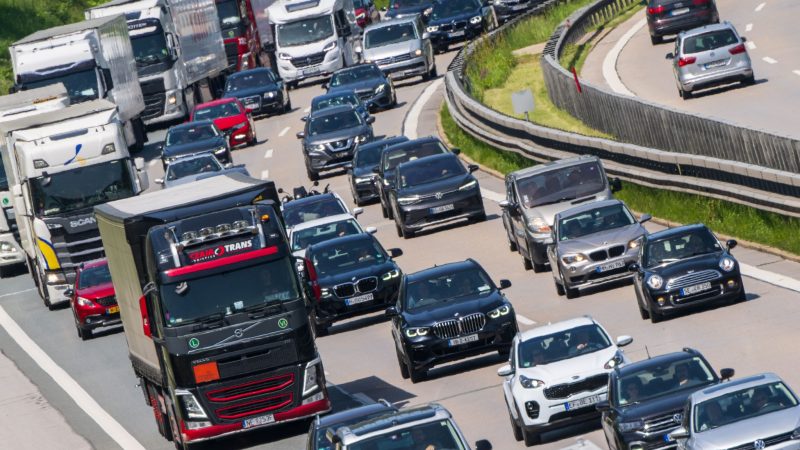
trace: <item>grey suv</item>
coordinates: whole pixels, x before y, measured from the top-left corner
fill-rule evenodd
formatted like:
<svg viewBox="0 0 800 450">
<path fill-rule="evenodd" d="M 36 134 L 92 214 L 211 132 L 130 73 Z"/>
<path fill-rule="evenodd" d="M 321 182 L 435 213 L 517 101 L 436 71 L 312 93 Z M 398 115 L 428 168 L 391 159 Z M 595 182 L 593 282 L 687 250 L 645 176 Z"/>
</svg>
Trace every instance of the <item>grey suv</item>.
<svg viewBox="0 0 800 450">
<path fill-rule="evenodd" d="M 424 81 L 437 76 L 433 49 L 428 35 L 424 30 L 419 16 L 412 17 L 381 22 L 369 26 L 364 30 L 362 55 L 365 61 L 376 63 L 383 72 L 394 79 L 422 76 Z"/>
<path fill-rule="evenodd" d="M 726 21 L 721 24 L 710 25 L 680 33 L 676 38 L 674 52 L 668 53 L 665 58 L 673 60 L 673 69 L 679 93 L 684 100 L 690 98 L 696 90 L 737 81 L 747 85 L 755 84 L 755 80 L 751 61 L 744 43 L 746 39 L 739 36 L 733 25 Z"/>
<path fill-rule="evenodd" d="M 690 29 L 707 24 L 719 22 L 719 14 L 714 0 L 649 0 L 647 4 L 646 15 L 651 41 L 653 45 L 661 43 L 664 35 L 676 34 L 681 31 Z"/>
</svg>

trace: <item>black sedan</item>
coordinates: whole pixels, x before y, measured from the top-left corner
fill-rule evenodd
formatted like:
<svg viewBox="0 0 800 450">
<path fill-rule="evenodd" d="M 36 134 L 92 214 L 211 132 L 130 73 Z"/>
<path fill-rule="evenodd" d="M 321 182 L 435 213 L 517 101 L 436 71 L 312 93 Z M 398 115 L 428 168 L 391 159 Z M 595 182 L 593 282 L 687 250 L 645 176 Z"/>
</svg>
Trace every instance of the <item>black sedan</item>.
<svg viewBox="0 0 800 450">
<path fill-rule="evenodd" d="M 256 68 L 231 74 L 227 78 L 224 90 L 224 97 L 237 98 L 245 106 L 246 110 L 255 116 L 270 113 L 286 113 L 292 110 L 291 102 L 286 85 L 270 68 Z"/>
<path fill-rule="evenodd" d="M 205 153 L 211 153 L 223 164 L 232 163 L 232 157 L 227 137 L 209 120 L 181 124 L 171 127 L 167 132 L 164 143 L 160 146 L 162 163 L 166 171 L 167 164 L 181 157 Z"/>
<path fill-rule="evenodd" d="M 368 108 L 353 91 L 337 91 L 333 93 L 320 95 L 313 98 L 308 116 L 304 117 L 301 119 L 306 121 L 307 117 L 312 115 L 321 110 L 333 107 L 350 105 L 356 109 L 362 116 L 366 120 L 369 116 Z"/>
<path fill-rule="evenodd" d="M 343 200 L 335 193 L 330 192 L 307 196 L 302 198 L 292 200 L 282 203 L 281 208 L 283 214 L 285 225 L 287 229 L 291 228 L 298 224 L 309 221 L 341 214 L 347 214 L 351 213 L 345 205 Z M 355 217 L 361 212 L 360 207 L 352 212 Z"/>
<path fill-rule="evenodd" d="M 377 175 L 374 169 L 378 167 L 380 163 L 382 153 L 387 147 L 408 141 L 408 138 L 404 136 L 397 136 L 383 139 L 360 145 L 356 149 L 353 159 L 352 167 L 348 172 L 352 196 L 355 203 L 360 206 L 364 203 L 371 200 L 377 199 L 379 195 Z"/>
<path fill-rule="evenodd" d="M 654 323 L 680 310 L 704 304 L 741 301 L 745 299 L 745 292 L 738 262 L 729 252 L 736 246 L 736 240 L 729 240 L 724 248 L 711 231 L 704 224 L 694 224 L 665 230 L 645 236 L 643 243 L 643 250 L 640 264 L 635 265 L 630 269 L 635 271 L 634 284 L 639 309 L 643 319 L 651 319 Z"/>
<path fill-rule="evenodd" d="M 387 109 L 397 105 L 397 100 L 395 88 L 392 82 L 380 69 L 375 63 L 365 63 L 338 70 L 331 76 L 330 81 L 322 86 L 330 94 L 343 91 L 353 91 L 364 104 L 372 111 L 379 109 Z"/>
<path fill-rule="evenodd" d="M 297 138 L 302 140 L 303 153 L 308 177 L 313 181 L 318 180 L 320 172 L 339 169 L 350 165 L 355 147 L 359 144 L 371 141 L 374 137 L 372 125 L 375 119 L 372 115 L 365 119 L 353 106 L 348 105 L 324 109 L 311 116 L 306 120 L 305 131 L 297 133 Z"/>
<path fill-rule="evenodd" d="M 390 249 L 388 254 L 372 234 L 364 233 L 331 239 L 308 247 L 306 251 L 306 257 L 316 273 L 320 295 L 313 305 L 312 317 L 318 337 L 327 334 L 329 326 L 335 321 L 384 309 L 395 301 L 400 283 L 401 270 L 392 259 L 402 255 L 401 249 Z"/>
<path fill-rule="evenodd" d="M 399 409 L 384 400 L 378 402 L 365 405 L 354 408 L 341 411 L 323 416 L 317 415 L 311 423 L 308 435 L 308 440 L 306 448 L 309 450 L 330 450 L 333 446 L 327 435 L 329 428 L 334 434 L 339 428 L 353 425 L 360 422 L 378 417 L 387 413 L 395 412 Z"/>
<path fill-rule="evenodd" d="M 429 368 L 443 363 L 493 351 L 506 355 L 510 352 L 512 341 L 518 330 L 515 313 L 510 302 L 500 291 L 512 286 L 509 280 L 500 280 L 500 287 L 496 286 L 482 267 L 475 260 L 469 259 L 462 262 L 451 263 L 423 270 L 403 277 L 397 305 L 387 309 L 386 314 L 392 318 L 392 332 L 402 377 L 417 382 L 424 378 Z"/>
<path fill-rule="evenodd" d="M 427 20 L 432 10 L 433 0 L 395 0 L 390 2 L 385 14 L 386 19 L 396 19 L 420 15 L 424 21 Z"/>
<path fill-rule="evenodd" d="M 394 187 L 394 182 L 395 168 L 402 163 L 412 160 L 438 154 L 444 154 L 450 152 L 440 139 L 436 137 L 429 136 L 422 138 L 411 140 L 407 142 L 393 145 L 382 152 L 380 162 L 377 168 L 373 169 L 377 175 L 377 182 L 383 217 L 392 219 L 394 217 L 390 208 L 389 201 L 389 193 Z M 451 152 L 458 155 L 461 151 L 457 148 L 453 148 Z"/>
<path fill-rule="evenodd" d="M 472 165 L 466 170 L 456 155 L 449 153 L 411 161 L 401 164 L 396 170 L 396 186 L 389 196 L 398 236 L 410 239 L 418 231 L 424 228 L 464 219 L 477 222 L 486 220 L 486 216 L 478 180 L 471 174 L 478 169 L 478 165 Z"/>
<path fill-rule="evenodd" d="M 426 30 L 429 34 L 435 51 L 447 51 L 449 45 L 473 39 L 484 32 L 493 29 L 496 25 L 496 20 L 491 5 L 485 5 L 479 0 L 438 0 L 433 3 L 432 11 Z"/>
</svg>

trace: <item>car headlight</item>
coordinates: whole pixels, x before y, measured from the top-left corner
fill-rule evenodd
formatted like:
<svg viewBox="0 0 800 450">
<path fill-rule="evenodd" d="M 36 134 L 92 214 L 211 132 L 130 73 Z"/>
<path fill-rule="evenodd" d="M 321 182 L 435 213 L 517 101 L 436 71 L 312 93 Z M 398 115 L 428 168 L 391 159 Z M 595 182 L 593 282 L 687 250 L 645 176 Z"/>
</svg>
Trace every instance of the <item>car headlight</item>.
<svg viewBox="0 0 800 450">
<path fill-rule="evenodd" d="M 320 295 L 321 298 L 329 298 L 332 296 L 331 289 L 329 288 L 322 288 L 320 292 L 321 292 Z"/>
<path fill-rule="evenodd" d="M 624 433 L 629 432 L 636 431 L 642 428 L 644 424 L 642 420 L 637 420 L 635 421 L 623 422 L 619 422 L 618 427 L 620 431 Z"/>
<path fill-rule="evenodd" d="M 544 381 L 536 379 L 529 378 L 523 375 L 519 375 L 519 380 L 520 384 L 525 388 L 529 389 L 533 389 L 541 387 L 545 385 Z"/>
<path fill-rule="evenodd" d="M 220 147 L 213 150 L 213 152 L 215 155 L 219 155 L 223 154 L 227 151 L 227 147 L 223 147 Z"/>
<path fill-rule="evenodd" d="M 578 254 L 568 254 L 563 256 L 562 259 L 563 263 L 567 265 L 585 261 L 587 258 L 584 254 L 580 253 L 576 253 Z"/>
<path fill-rule="evenodd" d="M 605 363 L 604 367 L 607 371 L 608 370 L 612 369 L 620 365 L 623 361 L 622 356 L 618 351 L 612 358 Z"/>
<path fill-rule="evenodd" d="M 332 41 L 323 48 L 323 49 L 324 52 L 328 52 L 333 50 L 337 47 L 337 43 L 336 41 Z"/>
<path fill-rule="evenodd" d="M 277 96 L 277 92 L 273 91 L 268 91 L 270 92 L 266 92 L 263 94 L 263 98 L 268 99 L 269 99 L 273 98 Z"/>
<path fill-rule="evenodd" d="M 186 418 L 191 419 L 206 419 L 208 417 L 202 407 L 196 399 L 193 394 L 187 391 L 176 391 L 176 394 L 183 409 Z"/>
<path fill-rule="evenodd" d="M 462 191 L 469 190 L 475 188 L 478 184 L 477 180 L 471 180 L 459 187 L 459 190 Z"/>
<path fill-rule="evenodd" d="M 535 217 L 528 221 L 528 228 L 535 233 L 545 234 L 546 233 L 550 233 L 551 229 L 548 223 L 544 219 L 539 217 Z"/>
<path fill-rule="evenodd" d="M 431 14 L 433 10 L 432 7 L 426 8 L 423 12 L 424 15 L 429 15 Z"/>
<path fill-rule="evenodd" d="M 360 135 L 355 138 L 355 141 L 358 143 L 363 143 L 367 141 L 369 137 L 368 133 L 363 135 Z"/>
<path fill-rule="evenodd" d="M 647 284 L 650 288 L 655 289 L 657 290 L 662 288 L 663 284 L 663 278 L 658 275 L 654 274 L 649 276 L 647 280 Z"/>
<path fill-rule="evenodd" d="M 399 269 L 394 269 L 382 275 L 382 280 L 386 281 L 399 277 L 400 273 Z"/>
<path fill-rule="evenodd" d="M 364 59 L 364 63 L 368 63 L 367 64 L 374 62 L 370 59 Z"/>
<path fill-rule="evenodd" d="M 732 271 L 733 270 L 735 266 L 735 262 L 732 258 L 728 257 L 724 257 L 719 261 L 719 266 L 723 271 L 728 272 Z"/>
<path fill-rule="evenodd" d="M 388 187 L 389 185 L 389 181 L 385 179 L 382 179 L 382 182 L 384 186 Z"/>
<path fill-rule="evenodd" d="M 365 18 L 366 16 L 365 12 L 361 12 L 356 15 L 356 19 L 359 20 L 361 20 Z"/>
<path fill-rule="evenodd" d="M 800 426 L 793 431 L 793 432 L 791 436 L 791 439 L 800 439 Z"/>
<path fill-rule="evenodd" d="M 470 23 L 474 25 L 480 23 L 482 20 L 482 16 L 475 16 L 470 19 Z"/>
<path fill-rule="evenodd" d="M 425 327 L 415 327 L 411 328 L 408 328 L 404 330 L 406 336 L 410 338 L 418 337 L 427 335 L 429 332 L 429 328 Z"/>
<path fill-rule="evenodd" d="M 420 56 L 424 53 L 423 52 L 421 49 L 416 49 L 415 51 L 411 52 L 411 56 L 413 57 Z"/>
<path fill-rule="evenodd" d="M 279 53 L 278 57 L 282 60 L 290 60 L 292 59 L 291 55 L 290 55 L 286 53 Z"/>
<path fill-rule="evenodd" d="M 377 94 L 375 95 L 380 94 L 386 90 L 386 85 L 384 84 L 380 84 L 379 86 L 375 88 L 374 93 Z"/>
<path fill-rule="evenodd" d="M 509 314 L 511 311 L 511 306 L 509 305 L 504 305 L 502 306 L 497 308 L 489 312 L 488 315 L 491 319 L 496 319 Z"/>
<path fill-rule="evenodd" d="M 94 304 L 91 300 L 81 297 L 77 297 L 77 301 L 78 305 L 85 307 L 89 307 L 94 305 Z"/>
<path fill-rule="evenodd" d="M 13 246 L 10 243 L 6 242 L 0 242 L 0 252 L 7 253 L 14 252 L 15 250 Z"/>
<path fill-rule="evenodd" d="M 402 205 L 405 205 L 414 203 L 420 200 L 418 195 L 411 195 L 413 196 L 399 197 L 398 199 L 398 203 Z"/>
<path fill-rule="evenodd" d="M 66 283 L 66 279 L 65 275 L 61 272 L 49 272 L 46 276 L 46 284 L 61 284 Z"/>
<path fill-rule="evenodd" d="M 309 145 L 308 147 L 309 151 L 312 151 L 321 152 L 325 150 L 325 146 L 322 144 L 316 144 L 314 145 Z"/>
<path fill-rule="evenodd" d="M 636 249 L 640 247 L 643 239 L 643 237 L 639 237 L 628 242 L 627 247 L 630 249 Z"/>
<path fill-rule="evenodd" d="M 355 177 L 355 183 L 358 184 L 365 184 L 371 182 L 373 179 L 373 177 L 368 177 L 370 176 L 366 177 Z"/>
<path fill-rule="evenodd" d="M 436 32 L 439 30 L 439 26 L 437 25 L 431 25 L 433 26 L 428 26 L 426 29 L 427 32 L 431 33 Z"/>
</svg>

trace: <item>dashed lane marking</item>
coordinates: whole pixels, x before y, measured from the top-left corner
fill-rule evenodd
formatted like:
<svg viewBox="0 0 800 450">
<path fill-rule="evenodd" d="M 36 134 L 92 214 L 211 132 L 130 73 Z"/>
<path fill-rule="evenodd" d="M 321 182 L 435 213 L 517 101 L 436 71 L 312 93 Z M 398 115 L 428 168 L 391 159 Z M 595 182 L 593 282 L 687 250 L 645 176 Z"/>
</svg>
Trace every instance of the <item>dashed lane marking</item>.
<svg viewBox="0 0 800 450">
<path fill-rule="evenodd" d="M 762 2 L 755 8 L 755 12 L 759 12 L 766 6 L 766 2 Z"/>
<path fill-rule="evenodd" d="M 290 128 L 291 127 L 287 126 L 279 133 L 279 137 L 283 137 L 290 129 Z"/>
<path fill-rule="evenodd" d="M 750 32 L 753 28 L 753 24 L 751 23 L 747 23 L 745 29 L 746 32 Z"/>
<path fill-rule="evenodd" d="M 524 325 L 528 326 L 536 324 L 536 321 L 534 321 L 526 317 L 519 314 L 517 314 L 516 317 L 517 321 L 523 324 Z"/>
<path fill-rule="evenodd" d="M 591 441 L 587 439 L 583 438 L 577 438 L 576 444 L 564 447 L 560 450 L 601 450 L 600 447 L 595 444 Z"/>
<path fill-rule="evenodd" d="M 31 288 L 27 289 L 10 293 L 8 293 L 0 295 L 0 298 L 2 298 L 14 296 L 27 292 L 34 291 L 37 289 L 35 288 Z"/>
<path fill-rule="evenodd" d="M 793 73 L 799 76 L 800 76 L 800 70 L 793 70 Z"/>
<path fill-rule="evenodd" d="M 265 170 L 261 172 L 261 179 L 263 179 L 265 180 L 269 178 L 269 170 Z"/>
<path fill-rule="evenodd" d="M 770 57 L 766 56 L 767 57 L 763 57 L 762 60 L 770 64 L 776 64 L 778 61 Z"/>
<path fill-rule="evenodd" d="M 749 50 L 753 50 L 757 48 L 756 44 L 752 41 L 747 41 L 745 44 L 748 49 Z"/>
<path fill-rule="evenodd" d="M 272 149 L 268 149 L 270 150 L 267 150 L 264 156 L 265 159 L 271 158 L 273 155 L 274 150 Z"/>
</svg>

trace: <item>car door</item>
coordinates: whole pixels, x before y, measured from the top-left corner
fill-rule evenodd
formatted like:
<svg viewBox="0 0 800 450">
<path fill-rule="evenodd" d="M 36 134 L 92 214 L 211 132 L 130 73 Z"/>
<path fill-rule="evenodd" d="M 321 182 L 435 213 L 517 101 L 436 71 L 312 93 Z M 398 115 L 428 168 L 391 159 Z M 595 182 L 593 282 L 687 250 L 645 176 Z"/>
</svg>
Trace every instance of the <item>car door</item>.
<svg viewBox="0 0 800 450">
<path fill-rule="evenodd" d="M 514 373 L 503 378 L 502 385 L 507 406 L 512 416 L 516 419 L 518 419 L 517 412 L 514 401 L 513 390 L 513 383 L 516 376 L 515 369 L 516 371 L 516 358 L 518 339 L 516 336 L 512 342 L 511 346 L 512 350 L 509 359 L 509 363 Z"/>
<path fill-rule="evenodd" d="M 406 280 L 402 280 L 395 303 L 395 307 L 398 313 L 391 318 L 391 327 L 393 339 L 398 352 L 405 357 L 405 349 L 403 345 L 402 332 L 402 321 L 403 323 L 402 315 L 403 311 L 402 306 L 403 302 L 402 301 L 405 291 L 404 286 Z M 402 278 L 406 278 L 404 274 Z"/>
<path fill-rule="evenodd" d="M 518 247 L 520 253 L 528 253 L 528 257 L 530 257 L 530 253 L 527 246 L 525 217 L 522 211 L 522 207 L 517 190 L 515 179 L 510 182 L 509 200 L 514 206 L 509 209 L 509 214 L 513 236 Z"/>
<path fill-rule="evenodd" d="M 336 27 L 339 47 L 342 53 L 343 61 L 344 66 L 353 66 L 356 62 L 355 53 L 354 36 L 353 29 L 344 9 L 339 9 L 334 14 L 334 22 Z"/>
<path fill-rule="evenodd" d="M 554 223 L 552 229 L 553 239 L 553 243 L 547 247 L 547 255 L 550 265 L 552 269 L 553 278 L 558 281 L 560 267 L 558 263 L 558 243 L 557 238 L 559 231 L 560 214 L 556 214 L 554 218 Z"/>
<path fill-rule="evenodd" d="M 607 397 L 610 407 L 608 410 L 602 412 L 601 419 L 601 426 L 605 435 L 609 450 L 625 450 L 623 449 L 617 449 L 616 431 L 614 425 L 617 418 L 616 415 L 616 410 L 613 405 L 615 388 L 615 377 L 612 375 L 609 379 L 608 392 Z"/>
</svg>

